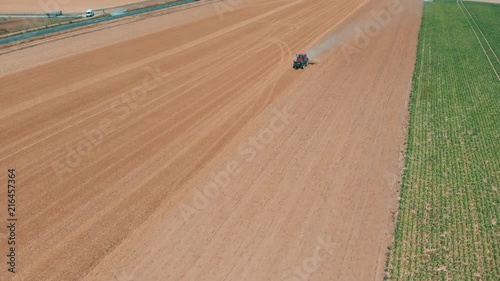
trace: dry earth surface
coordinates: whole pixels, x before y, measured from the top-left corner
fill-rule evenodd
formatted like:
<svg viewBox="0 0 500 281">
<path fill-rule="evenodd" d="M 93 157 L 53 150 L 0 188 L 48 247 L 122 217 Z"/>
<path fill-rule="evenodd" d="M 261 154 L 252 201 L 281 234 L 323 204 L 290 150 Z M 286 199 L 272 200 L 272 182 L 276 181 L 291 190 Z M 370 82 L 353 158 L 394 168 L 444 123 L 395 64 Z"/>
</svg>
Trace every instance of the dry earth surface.
<svg viewBox="0 0 500 281">
<path fill-rule="evenodd" d="M 97 9 L 113 7 L 140 2 L 145 2 L 140 0 L 105 0 L 107 1 L 99 0 L 2 0 L 0 7 L 0 14 L 17 13 L 44 13 L 61 10 L 64 13 L 80 13 L 85 11 L 88 9 Z"/>
<path fill-rule="evenodd" d="M 126 41 L 115 38 L 117 29 L 127 38 L 127 28 L 116 26 L 108 30 L 111 45 L 86 43 L 82 46 L 70 43 L 89 34 L 57 40 L 1 55 L 2 67 L 14 64 L 17 51 L 34 58 L 42 56 L 32 68 L 22 64 L 0 73 L 0 130 L 0 166 L 6 176 L 8 166 L 18 170 L 17 197 L 19 223 L 17 237 L 18 274 L 13 275 L 2 269 L 0 280 L 306 280 L 379 280 L 383 277 L 387 248 L 392 242 L 393 214 L 397 208 L 401 157 L 406 130 L 407 108 L 423 2 L 402 0 L 379 33 L 368 38 L 362 46 L 351 40 L 351 53 L 337 49 L 321 57 L 321 63 L 296 72 L 290 65 L 296 51 L 308 50 L 330 34 L 357 27 L 365 29 L 373 18 L 372 12 L 388 11 L 389 1 L 330 0 L 261 1 L 211 17 L 192 9 L 193 21 L 161 30 L 148 28 L 154 22 L 168 21 L 169 15 L 132 23 L 138 32 Z M 142 23 L 145 36 L 137 37 Z M 6 216 L 2 210 L 0 219 L 5 222 Z M 104 37 L 106 29 L 95 33 Z M 2 243 L 2 254 L 6 251 L 6 243 Z"/>
</svg>

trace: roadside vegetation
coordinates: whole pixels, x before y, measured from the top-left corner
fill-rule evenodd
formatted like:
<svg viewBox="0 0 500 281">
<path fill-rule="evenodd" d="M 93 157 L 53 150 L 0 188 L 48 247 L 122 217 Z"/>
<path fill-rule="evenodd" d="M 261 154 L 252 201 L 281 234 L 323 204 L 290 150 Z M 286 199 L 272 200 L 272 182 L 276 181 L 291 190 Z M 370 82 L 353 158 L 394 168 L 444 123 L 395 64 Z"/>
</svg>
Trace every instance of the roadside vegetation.
<svg viewBox="0 0 500 281">
<path fill-rule="evenodd" d="M 410 123 L 406 164 L 394 245 L 390 252 L 386 280 L 500 280 L 500 70 L 500 4 L 448 1 L 436 1 L 424 4 L 424 16 L 421 30 L 410 109 Z"/>
<path fill-rule="evenodd" d="M 59 18 L 56 17 L 52 18 L 0 18 L 0 35 L 4 34 L 13 33 L 21 31 L 24 31 L 36 28 L 44 27 L 56 24 L 67 24 L 76 19 L 80 19 L 80 17 L 70 18 Z"/>
</svg>

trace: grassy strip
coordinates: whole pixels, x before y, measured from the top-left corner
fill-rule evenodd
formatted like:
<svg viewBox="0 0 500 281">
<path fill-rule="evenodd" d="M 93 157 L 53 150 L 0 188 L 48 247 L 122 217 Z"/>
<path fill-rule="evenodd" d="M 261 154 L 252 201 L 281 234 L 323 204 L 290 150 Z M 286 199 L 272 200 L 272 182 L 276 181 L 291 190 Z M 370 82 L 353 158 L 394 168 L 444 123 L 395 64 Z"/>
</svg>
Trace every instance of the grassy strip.
<svg viewBox="0 0 500 281">
<path fill-rule="evenodd" d="M 395 243 L 389 258 L 387 279 L 396 280 L 500 280 L 500 111 L 500 84 L 486 55 L 493 61 L 496 70 L 500 72 L 500 65 L 495 59 L 494 54 L 500 58 L 500 5 L 464 2 L 472 16 L 468 21 L 457 1 L 438 1 L 424 4 L 424 13 L 410 107 L 410 123 L 406 167 L 401 194 L 400 208 L 396 230 Z M 487 47 L 486 40 L 494 50 L 487 49 L 485 54 L 479 42 Z M 470 25 L 472 17 L 478 25 Z M 474 31 L 480 35 L 480 40 L 476 37 Z"/>
</svg>

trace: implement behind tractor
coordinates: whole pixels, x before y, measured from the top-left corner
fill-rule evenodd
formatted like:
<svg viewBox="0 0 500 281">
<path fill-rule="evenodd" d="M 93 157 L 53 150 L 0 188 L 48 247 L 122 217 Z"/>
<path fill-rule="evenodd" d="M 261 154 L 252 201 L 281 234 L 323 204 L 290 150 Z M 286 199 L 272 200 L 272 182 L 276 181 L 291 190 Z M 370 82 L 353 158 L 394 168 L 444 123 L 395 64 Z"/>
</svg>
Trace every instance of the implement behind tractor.
<svg viewBox="0 0 500 281">
<path fill-rule="evenodd" d="M 304 53 L 301 53 L 296 55 L 296 58 L 293 63 L 293 68 L 297 70 L 298 68 L 303 69 L 309 65 L 310 64 L 314 64 L 314 62 L 309 60 L 308 56 Z"/>
</svg>

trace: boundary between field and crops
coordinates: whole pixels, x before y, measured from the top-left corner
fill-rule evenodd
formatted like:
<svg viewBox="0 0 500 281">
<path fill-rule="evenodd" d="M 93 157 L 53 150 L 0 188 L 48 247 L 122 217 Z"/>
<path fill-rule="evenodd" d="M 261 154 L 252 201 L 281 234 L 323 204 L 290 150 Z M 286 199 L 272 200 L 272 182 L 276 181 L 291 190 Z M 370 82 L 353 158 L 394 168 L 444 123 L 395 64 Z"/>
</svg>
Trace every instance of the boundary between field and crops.
<svg viewBox="0 0 500 281">
<path fill-rule="evenodd" d="M 481 33 L 483 37 L 483 38 L 488 45 L 490 49 L 495 57 L 498 63 L 500 63 L 500 61 L 496 55 L 496 54 L 489 43 L 486 37 L 477 24 L 465 5 L 462 0 L 457 0 L 457 2 L 456 2 L 470 26 L 474 33 L 476 38 L 480 45 L 486 57 L 498 80 L 500 81 L 500 76 L 496 70 L 494 65 L 490 57 L 487 53 L 478 35 L 471 22 L 467 16 L 464 11 L 464 9 L 466 10 L 470 17 L 474 22 L 478 29 Z"/>
<path fill-rule="evenodd" d="M 409 145 L 411 120 L 411 110 L 415 93 L 415 81 L 420 79 L 424 65 L 423 60 L 421 60 L 419 65 L 419 57 L 425 53 L 425 48 L 421 50 L 420 48 L 420 44 L 425 44 L 426 40 L 423 36 L 422 28 L 424 27 L 424 21 L 425 13 L 422 12 L 419 31 L 417 36 L 418 40 L 418 45 L 416 49 L 416 54 L 414 68 L 412 78 L 410 84 L 410 90 L 408 100 L 406 104 L 406 118 L 405 126 L 407 129 L 403 142 L 402 152 L 403 158 L 403 169 L 401 172 L 399 179 L 398 194 L 399 192 L 398 206 L 393 215 L 393 220 L 394 226 L 392 239 L 393 239 L 388 249 L 386 256 L 386 261 L 384 271 L 384 280 L 392 280 L 388 277 L 392 270 L 392 266 L 394 255 L 393 251 L 395 246 L 397 237 L 396 232 L 398 227 L 401 203 L 402 189 L 407 174 Z M 431 1 L 433 0 L 425 0 L 425 2 Z M 421 71 L 416 71 L 418 67 Z"/>
</svg>

